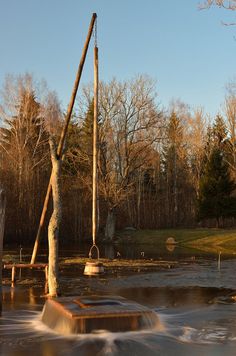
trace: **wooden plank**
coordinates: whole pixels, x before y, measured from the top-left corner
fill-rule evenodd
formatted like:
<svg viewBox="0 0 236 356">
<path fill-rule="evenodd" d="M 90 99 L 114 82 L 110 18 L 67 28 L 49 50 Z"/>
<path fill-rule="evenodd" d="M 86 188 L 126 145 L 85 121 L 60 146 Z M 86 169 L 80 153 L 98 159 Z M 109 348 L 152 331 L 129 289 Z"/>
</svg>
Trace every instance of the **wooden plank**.
<svg viewBox="0 0 236 356">
<path fill-rule="evenodd" d="M 29 264 L 6 264 L 4 265 L 4 269 L 12 269 L 13 267 L 18 268 L 37 268 L 35 269 L 39 268 L 39 269 L 41 268 L 45 268 L 49 265 L 45 263 L 46 264 L 41 263 L 43 264 L 31 264 L 27 263 Z"/>
</svg>

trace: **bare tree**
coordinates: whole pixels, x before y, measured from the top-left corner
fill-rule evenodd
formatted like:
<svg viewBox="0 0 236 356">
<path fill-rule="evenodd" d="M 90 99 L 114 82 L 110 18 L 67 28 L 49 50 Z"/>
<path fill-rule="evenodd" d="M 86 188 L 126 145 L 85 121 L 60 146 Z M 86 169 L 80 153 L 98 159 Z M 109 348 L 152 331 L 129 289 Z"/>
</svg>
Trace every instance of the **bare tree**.
<svg viewBox="0 0 236 356">
<path fill-rule="evenodd" d="M 42 146 L 47 143 L 47 138 L 44 133 L 45 133 L 41 108 L 40 98 L 37 98 L 37 90 L 34 86 L 33 78 L 28 73 L 25 76 L 16 78 L 8 76 L 5 83 L 5 87 L 2 92 L 3 102 L 0 108 L 0 112 L 4 125 L 1 131 L 2 132 L 0 145 L 14 166 L 18 168 L 20 181 L 22 179 L 23 161 L 30 160 L 30 165 L 26 168 L 31 172 L 46 159 L 46 155 L 38 154 L 42 152 Z"/>
<path fill-rule="evenodd" d="M 231 84 L 227 86 L 227 94 L 225 98 L 224 109 L 226 117 L 226 124 L 229 135 L 229 153 L 228 158 L 226 155 L 227 161 L 231 169 L 233 177 L 236 178 L 236 102 L 235 87 L 235 83 L 231 83 Z"/>
<path fill-rule="evenodd" d="M 202 163 L 203 157 L 205 153 L 204 150 L 206 133 L 209 119 L 204 113 L 202 108 L 197 108 L 189 118 L 186 133 L 185 139 L 187 143 L 187 147 L 189 159 L 189 163 L 191 168 L 191 177 L 194 189 L 196 193 L 196 196 L 198 196 L 199 188 L 199 184 L 202 168 Z"/>
<path fill-rule="evenodd" d="M 161 115 L 155 104 L 154 82 L 149 77 L 140 76 L 129 82 L 121 83 L 113 82 L 108 86 L 101 89 L 100 117 L 102 118 L 102 123 L 100 135 L 101 142 L 100 153 L 100 179 L 99 190 L 101 194 L 105 199 L 108 205 L 108 211 L 105 235 L 107 239 L 112 239 L 114 234 L 115 224 L 115 211 L 116 207 L 126 200 L 128 196 L 134 193 L 134 183 L 137 175 L 140 168 L 147 164 L 150 154 L 150 148 L 158 138 L 161 124 Z"/>
<path fill-rule="evenodd" d="M 208 9 L 213 6 L 217 6 L 217 7 L 232 11 L 235 11 L 236 9 L 236 0 L 205 0 L 199 4 L 199 9 Z M 227 23 L 223 22 L 223 24 L 227 26 L 236 25 L 236 22 Z"/>
<path fill-rule="evenodd" d="M 114 234 L 115 222 L 115 211 L 118 206 L 126 201 L 128 196 L 134 194 L 134 183 L 136 175 L 139 169 L 146 164 L 150 154 L 150 148 L 156 141 L 160 134 L 160 129 L 162 116 L 155 102 L 156 97 L 153 80 L 146 76 L 138 76 L 132 80 L 121 83 L 114 79 L 108 84 L 100 83 L 99 95 L 99 158 L 98 162 L 99 182 L 98 190 L 100 195 L 106 202 L 108 211 L 105 232 L 107 239 L 112 239 Z M 91 87 L 87 86 L 84 90 L 84 98 L 87 104 L 81 104 L 80 107 L 87 109 L 92 100 L 92 96 Z M 85 117 L 85 112 L 79 115 Z M 87 156 L 88 161 L 92 158 Z"/>
<path fill-rule="evenodd" d="M 233 10 L 233 12 L 236 8 L 236 0 L 207 0 L 205 1 L 199 5 L 201 9 L 202 8 L 209 8 L 214 5 L 220 7 L 230 10 Z"/>
<path fill-rule="evenodd" d="M 8 77 L 5 83 L 5 87 L 2 94 L 3 98 L 1 109 L 1 116 L 3 119 L 3 126 L 1 129 L 0 146 L 1 158 L 5 165 L 13 175 L 15 183 L 12 188 L 6 180 L 6 184 L 10 196 L 15 186 L 17 186 L 16 196 L 18 201 L 11 205 L 11 209 L 15 208 L 13 216 L 14 227 L 17 223 L 22 230 L 22 220 L 28 226 L 34 225 L 32 220 L 40 213 L 35 214 L 35 202 L 41 196 L 42 186 L 39 181 L 46 177 L 43 174 L 44 167 L 49 168 L 49 158 L 51 152 L 52 172 L 52 179 L 53 211 L 48 228 L 49 258 L 49 294 L 53 296 L 59 294 L 58 269 L 58 244 L 59 228 L 61 220 L 61 210 L 60 187 L 59 183 L 61 163 L 57 156 L 56 139 L 57 133 L 61 125 L 62 116 L 59 103 L 55 93 L 49 92 L 44 84 L 38 87 L 35 84 L 31 75 L 27 74 L 21 77 Z M 50 150 L 48 146 L 48 141 L 50 144 Z"/>
<path fill-rule="evenodd" d="M 37 84 L 31 75 L 27 74 L 17 77 L 7 76 L 1 95 L 0 115 L 2 119 L 2 126 L 0 130 L 0 140 L 1 166 L 5 168 L 1 171 L 2 181 L 11 202 L 8 212 L 14 219 L 14 223 L 11 224 L 12 232 L 21 238 L 23 235 L 28 239 L 33 232 L 35 220 L 37 220 L 37 210 L 40 204 L 42 186 L 48 167 L 49 160 L 48 135 L 45 129 L 42 107 L 48 92 L 44 83 Z M 25 217 L 25 224 L 22 223 L 22 213 Z M 17 205 L 18 209 L 14 210 Z M 27 223 L 30 219 L 31 223 Z"/>
</svg>

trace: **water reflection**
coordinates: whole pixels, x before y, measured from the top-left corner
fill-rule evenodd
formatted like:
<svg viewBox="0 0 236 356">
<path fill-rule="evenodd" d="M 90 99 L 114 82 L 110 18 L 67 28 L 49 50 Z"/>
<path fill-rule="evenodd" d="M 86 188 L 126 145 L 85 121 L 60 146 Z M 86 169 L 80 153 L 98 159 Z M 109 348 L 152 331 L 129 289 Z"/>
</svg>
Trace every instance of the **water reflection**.
<svg viewBox="0 0 236 356">
<path fill-rule="evenodd" d="M 18 356 L 33 353 L 35 356 L 40 355 L 46 356 L 83 355 L 90 356 L 112 355 L 116 356 L 131 355 L 143 356 L 162 355 L 198 355 L 203 352 L 204 355 L 219 355 L 224 353 L 228 355 L 234 355 L 236 343 L 236 324 L 232 314 L 235 308 L 230 305 L 228 305 L 223 308 L 219 305 L 211 305 L 213 306 L 193 309 L 165 310 L 156 309 L 157 313 L 165 327 L 164 331 L 156 330 L 136 332 L 114 333 L 102 332 L 98 334 L 76 335 L 65 337 L 53 333 L 44 326 L 40 320 L 40 312 L 20 311 L 16 314 L 11 312 L 4 312 L 0 325 L 0 349 L 1 355 L 8 356 Z"/>
<path fill-rule="evenodd" d="M 166 244 L 166 247 L 167 251 L 171 252 L 175 252 L 174 251 L 176 247 L 176 245 L 172 244 Z"/>
<path fill-rule="evenodd" d="M 176 244 L 166 244 L 164 243 L 157 248 L 156 246 L 140 244 L 131 244 L 127 245 L 123 244 L 106 244 L 103 246 L 99 247 L 101 252 L 101 256 L 106 258 L 113 259 L 117 258 L 128 259 L 143 259 L 141 258 L 150 259 L 168 259 L 172 260 L 175 259 L 188 258 L 194 256 L 201 256 L 202 258 L 202 253 L 198 251 L 194 251 L 187 248 L 184 248 Z"/>
<path fill-rule="evenodd" d="M 18 286 L 12 287 L 8 286 L 4 286 L 2 289 L 2 293 L 3 305 L 7 306 L 7 309 L 13 309 L 13 310 L 21 306 L 26 304 L 31 309 L 38 306 L 42 303 L 43 303 L 45 299 L 44 296 L 44 290 L 40 287 L 27 286 L 22 288 L 22 286 Z"/>
<path fill-rule="evenodd" d="M 115 244 L 102 243 L 98 243 L 101 258 L 116 259 L 116 258 L 129 259 L 138 259 L 142 258 L 149 259 L 177 259 L 188 258 L 192 256 L 198 257 L 202 257 L 203 253 L 199 251 L 186 248 L 184 248 L 176 244 L 167 244 L 163 243 L 157 248 L 156 246 L 144 244 L 129 244 L 129 245 L 117 243 Z M 90 248 L 91 246 L 87 244 L 81 244 L 77 245 L 69 246 L 67 248 L 63 247 L 59 248 L 60 257 L 71 257 L 75 256 L 88 257 Z M 18 251 L 5 251 L 3 256 L 4 262 L 8 263 L 19 262 L 19 255 Z M 28 248 L 24 248 L 24 254 L 22 258 L 25 263 L 30 261 L 32 251 Z M 46 249 L 43 253 L 38 256 L 38 260 L 43 263 L 47 262 L 48 256 L 48 252 Z M 26 275 L 26 272 L 22 270 L 22 274 Z"/>
<path fill-rule="evenodd" d="M 235 355 L 236 339 L 236 332 L 235 303 L 232 296 L 236 294 L 235 287 L 235 276 L 236 260 L 221 260 L 221 271 L 217 267 L 217 260 L 203 260 L 199 263 L 187 264 L 177 268 L 151 273 L 122 276 L 104 276 L 100 279 L 88 279 L 73 268 L 64 271 L 62 282 L 62 288 L 67 294 L 82 295 L 82 285 L 87 287 L 86 293 L 116 294 L 135 301 L 149 307 L 157 313 L 164 327 L 160 330 L 153 329 L 148 331 L 119 333 L 113 333 L 103 332 L 86 335 L 75 335 L 66 337 L 52 332 L 41 321 L 41 312 L 45 301 L 43 281 L 37 281 L 37 285 L 26 285 L 20 284 L 13 288 L 4 285 L 3 292 L 3 315 L 0 319 L 0 356 L 19 356 L 31 354 L 38 356 L 90 355 L 97 356 L 107 355 L 122 356 L 130 355 L 145 356 L 163 355 L 167 356 L 204 355 L 210 356 L 221 355 Z M 116 254 L 118 250 L 112 250 L 108 253 Z M 139 248 L 139 253 L 143 251 Z"/>
<path fill-rule="evenodd" d="M 154 258 L 162 256 L 163 258 L 163 251 L 167 253 L 168 257 L 170 254 L 168 253 L 174 253 L 176 246 L 175 244 L 166 244 L 162 246 L 161 246 L 160 250 L 156 251 L 151 247 L 151 249 L 147 248 L 147 246 L 139 245 L 140 246 L 130 245 L 124 247 L 123 245 L 105 244 L 105 246 L 101 249 L 102 253 L 102 256 L 109 259 L 114 259 L 118 258 L 129 259 L 133 260 L 134 259 L 150 258 Z"/>
<path fill-rule="evenodd" d="M 134 300 L 139 303 L 147 306 L 152 308 L 157 306 L 164 308 L 169 308 L 178 307 L 183 308 L 190 307 L 194 308 L 201 305 L 208 305 L 218 303 L 235 303 L 234 297 L 236 293 L 236 291 L 231 289 L 226 288 L 206 287 L 171 287 L 168 286 L 164 287 L 144 287 L 129 288 L 119 289 L 115 290 L 115 293 L 124 296 L 125 298 Z"/>
<path fill-rule="evenodd" d="M 114 245 L 110 244 L 106 244 L 104 248 L 104 256 L 105 254 L 106 258 L 111 259 L 111 260 L 116 258 L 117 256 L 117 252 L 115 252 L 115 250 Z"/>
</svg>

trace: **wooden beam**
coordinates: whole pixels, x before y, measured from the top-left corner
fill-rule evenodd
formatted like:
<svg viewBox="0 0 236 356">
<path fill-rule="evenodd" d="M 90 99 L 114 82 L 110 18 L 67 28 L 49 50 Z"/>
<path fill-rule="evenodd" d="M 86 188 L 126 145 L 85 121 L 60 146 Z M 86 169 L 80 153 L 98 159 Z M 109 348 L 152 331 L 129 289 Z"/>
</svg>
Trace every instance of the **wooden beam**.
<svg viewBox="0 0 236 356">
<path fill-rule="evenodd" d="M 17 264 L 6 264 L 4 265 L 4 269 L 12 269 L 13 267 L 18 268 L 34 268 L 39 269 L 44 268 L 49 265 L 46 263 L 31 264 L 27 263 L 23 264 L 24 263 L 21 263 Z"/>
<path fill-rule="evenodd" d="M 82 53 L 82 54 L 75 81 L 70 100 L 65 120 L 65 124 L 61 133 L 60 139 L 57 150 L 57 153 L 60 159 L 61 158 L 65 141 L 66 135 L 70 120 L 76 96 L 80 81 L 88 49 L 90 40 L 92 35 L 94 25 L 97 17 L 96 12 L 92 16 L 87 36 Z M 41 231 L 44 224 L 46 214 L 50 197 L 51 189 L 51 176 L 49 182 L 45 199 L 42 211 L 39 225 L 32 254 L 31 260 L 31 264 L 35 263 L 38 248 L 41 235 Z"/>
</svg>

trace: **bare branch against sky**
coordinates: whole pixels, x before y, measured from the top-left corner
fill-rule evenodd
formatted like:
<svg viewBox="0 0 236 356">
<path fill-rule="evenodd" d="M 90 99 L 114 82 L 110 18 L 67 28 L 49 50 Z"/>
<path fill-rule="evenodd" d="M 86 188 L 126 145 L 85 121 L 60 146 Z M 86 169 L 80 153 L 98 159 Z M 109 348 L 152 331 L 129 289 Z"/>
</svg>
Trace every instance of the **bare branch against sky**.
<svg viewBox="0 0 236 356">
<path fill-rule="evenodd" d="M 235 9 L 236 11 L 236 0 L 208 0 L 201 3 L 199 4 L 199 8 L 202 9 L 209 8 L 214 5 L 230 10 L 234 11 Z"/>
</svg>

